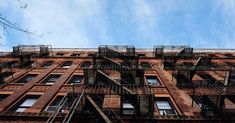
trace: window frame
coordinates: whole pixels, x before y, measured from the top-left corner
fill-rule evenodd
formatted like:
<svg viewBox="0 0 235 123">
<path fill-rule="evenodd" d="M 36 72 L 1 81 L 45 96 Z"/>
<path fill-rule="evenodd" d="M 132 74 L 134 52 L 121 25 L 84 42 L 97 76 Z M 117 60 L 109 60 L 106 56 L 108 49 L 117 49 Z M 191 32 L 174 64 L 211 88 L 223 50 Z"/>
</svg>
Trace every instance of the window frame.
<svg viewBox="0 0 235 123">
<path fill-rule="evenodd" d="M 156 97 L 155 104 L 155 105 L 158 111 L 161 116 L 166 115 L 177 115 L 178 114 L 176 108 L 170 98 L 171 97 L 158 97 L 157 99 Z M 163 108 L 159 107 L 158 102 L 167 102 L 168 104 L 168 108 L 171 107 L 169 108 L 171 109 Z"/>
<path fill-rule="evenodd" d="M 13 107 L 11 111 L 18 112 L 24 112 L 28 109 L 30 108 L 37 102 L 41 95 L 28 95 L 24 96 L 21 100 L 20 98 L 20 101 L 17 102 Z M 32 101 L 32 103 L 25 105 L 25 104 L 28 99 L 31 103 Z"/>
<path fill-rule="evenodd" d="M 76 57 L 80 57 L 81 55 L 81 53 L 73 53 L 69 56 Z"/>
<path fill-rule="evenodd" d="M 134 115 L 135 113 L 135 108 L 131 103 L 127 102 L 123 102 L 122 107 L 123 110 L 122 114 L 129 115 Z"/>
<path fill-rule="evenodd" d="M 158 86 L 162 85 L 160 79 L 159 80 L 158 76 L 154 75 L 145 75 L 146 81 L 148 85 L 153 86 Z M 154 83 L 149 83 L 148 79 L 149 80 L 150 79 L 155 79 L 156 81 L 155 85 Z"/>
<path fill-rule="evenodd" d="M 79 75 L 75 74 L 71 76 L 67 83 L 68 84 L 81 84 L 82 83 L 84 79 L 84 75 Z M 74 78 L 75 77 L 81 78 L 80 79 L 79 78 L 80 82 L 72 82 L 72 81 Z"/>
<path fill-rule="evenodd" d="M 65 95 L 57 95 L 46 108 L 45 111 L 48 112 L 53 112 L 57 110 L 59 106 L 59 105 L 63 99 Z"/>
<path fill-rule="evenodd" d="M 52 64 L 53 66 L 54 61 L 47 61 L 43 63 L 40 67 L 45 68 L 47 68 L 51 66 Z M 48 66 L 48 64 L 49 64 L 49 65 Z"/>
<path fill-rule="evenodd" d="M 92 62 L 90 61 L 84 61 L 80 63 L 79 67 L 82 68 L 89 68 L 92 64 Z M 86 66 L 85 67 L 85 65 L 86 65 Z M 87 66 L 88 65 L 90 66 Z"/>
<path fill-rule="evenodd" d="M 73 61 L 64 61 L 60 66 L 61 68 L 65 68 L 66 69 L 71 67 L 73 63 Z"/>
<path fill-rule="evenodd" d="M 31 73 L 27 74 L 19 79 L 15 82 L 13 83 L 21 84 L 25 84 L 33 80 L 33 78 L 34 80 L 36 76 L 37 78 L 38 74 L 29 74 Z M 27 80 L 27 77 L 31 77 L 31 79 L 29 80 Z"/>
<path fill-rule="evenodd" d="M 47 78 L 46 76 L 46 80 L 45 78 L 41 83 L 47 85 L 53 85 L 61 76 L 61 74 L 50 74 Z M 58 78 L 54 81 L 52 81 L 50 80 L 52 76 L 58 76 Z M 55 78 L 54 77 L 54 79 L 55 79 Z M 48 81 L 49 80 L 51 81 Z"/>
</svg>

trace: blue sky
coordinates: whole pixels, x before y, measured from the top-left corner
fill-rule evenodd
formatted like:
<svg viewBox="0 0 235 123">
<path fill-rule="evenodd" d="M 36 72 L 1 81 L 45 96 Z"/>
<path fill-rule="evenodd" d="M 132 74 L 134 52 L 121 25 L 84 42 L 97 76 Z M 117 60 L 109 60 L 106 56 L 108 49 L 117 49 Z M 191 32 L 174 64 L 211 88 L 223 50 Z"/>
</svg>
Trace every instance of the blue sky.
<svg viewBox="0 0 235 123">
<path fill-rule="evenodd" d="M 34 31 L 39 34 L 44 34 L 43 38 L 25 34 L 8 28 L 8 32 L 3 31 L 1 24 L 0 27 L 0 46 L 1 50 L 11 50 L 12 46 L 20 44 L 50 44 L 54 47 L 66 47 L 70 48 L 83 47 L 97 47 L 103 44 L 131 44 L 137 47 L 147 47 L 151 48 L 155 45 L 160 44 L 183 45 L 189 45 L 198 48 L 235 48 L 235 0 L 42 0 L 20 0 L 20 3 L 16 0 L 0 0 L 0 12 L 1 16 L 5 17 L 12 22 L 15 23 L 24 28 Z M 27 7 L 23 10 L 21 6 L 27 3 Z"/>
</svg>

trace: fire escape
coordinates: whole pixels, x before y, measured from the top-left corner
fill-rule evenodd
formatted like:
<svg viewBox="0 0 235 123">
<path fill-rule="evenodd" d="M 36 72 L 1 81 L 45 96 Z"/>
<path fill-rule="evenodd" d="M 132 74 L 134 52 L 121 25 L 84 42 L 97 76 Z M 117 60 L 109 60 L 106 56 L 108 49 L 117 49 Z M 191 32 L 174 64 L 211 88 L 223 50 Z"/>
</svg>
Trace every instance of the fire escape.
<svg viewBox="0 0 235 123">
<path fill-rule="evenodd" d="M 205 57 L 199 57 L 195 65 L 191 63 L 187 64 L 176 64 L 174 69 L 173 72 L 173 77 L 174 75 L 176 79 L 176 83 L 177 87 L 181 88 L 184 87 L 192 87 L 194 86 L 192 82 L 192 80 L 193 76 L 197 73 L 195 72 L 200 69 L 207 70 L 207 68 L 212 67 L 211 60 L 211 58 Z"/>
<path fill-rule="evenodd" d="M 93 69 L 84 69 L 85 75 L 85 85 L 100 85 L 111 86 L 110 90 L 116 94 L 120 96 L 121 100 L 120 105 L 120 110 L 118 113 L 123 115 L 126 114 L 131 114 L 135 117 L 141 116 L 152 117 L 153 113 L 153 98 L 149 87 L 144 82 L 144 70 L 139 67 L 138 57 L 133 46 L 115 46 L 105 45 L 99 47 L 97 55 L 93 57 Z M 126 110 L 125 107 L 126 104 L 131 105 L 132 109 Z"/>
<path fill-rule="evenodd" d="M 56 120 L 64 109 L 66 100 L 69 96 L 68 95 L 77 95 L 73 97 L 73 101 L 67 101 L 71 103 L 68 111 L 68 112 L 62 122 L 67 122 L 74 121 L 76 117 L 80 117 L 80 119 L 92 119 L 98 122 L 123 122 L 122 117 L 131 118 L 152 118 L 153 114 L 153 96 L 148 85 L 144 83 L 144 70 L 139 68 L 138 58 L 135 52 L 135 48 L 130 46 L 114 46 L 106 45 L 104 46 L 100 46 L 97 54 L 93 56 L 93 66 L 90 68 L 84 68 L 84 84 L 78 85 L 74 87 L 74 91 L 69 93 L 61 102 L 61 108 L 51 115 L 47 122 L 52 122 Z M 112 96 L 114 95 L 120 97 L 120 102 L 114 102 L 120 105 L 118 110 L 111 107 L 104 109 L 104 101 L 106 96 Z"/>
<path fill-rule="evenodd" d="M 179 59 L 183 59 L 192 58 L 193 56 L 193 48 L 191 48 L 188 46 L 178 46 L 162 45 L 155 45 L 154 48 L 154 54 L 156 58 L 161 58 L 161 61 L 163 65 L 163 69 L 167 70 L 171 70 L 175 68 L 174 67 L 176 63 Z M 164 53 L 164 48 L 167 51 L 165 52 Z"/>
<path fill-rule="evenodd" d="M 14 79 L 13 74 L 12 68 L 16 66 L 17 61 L 7 61 L 0 63 L 0 85 L 6 84 L 5 83 L 4 78 L 9 76 L 13 77 L 11 78 Z"/>
<path fill-rule="evenodd" d="M 12 56 L 19 58 L 19 67 L 22 68 L 28 68 L 32 67 L 32 63 L 34 63 L 34 61 L 32 61 L 32 58 L 39 57 L 45 57 L 49 56 L 49 54 L 52 50 L 52 46 L 50 45 L 17 45 L 19 46 L 14 46 L 13 49 Z"/>
<path fill-rule="evenodd" d="M 0 63 L 0 85 L 5 83 L 4 78 L 10 76 L 12 76 L 12 79 L 14 79 L 13 74 L 12 68 L 14 67 L 25 68 L 31 68 L 34 62 L 32 59 L 32 58 L 39 57 L 47 57 L 52 50 L 52 46 L 50 45 L 18 45 L 13 47 L 13 51 L 11 55 L 14 57 L 18 58 L 18 60 L 6 61 Z"/>
<path fill-rule="evenodd" d="M 225 103 L 225 99 L 229 97 L 233 97 L 235 96 L 234 89 L 235 89 L 231 79 L 233 75 L 234 71 L 234 67 L 229 65 L 223 65 L 213 64 L 212 62 L 213 58 L 209 57 L 199 57 L 196 63 L 197 64 L 176 64 L 173 72 L 173 76 L 175 76 L 176 80 L 176 84 L 178 88 L 191 88 L 192 90 L 192 107 L 194 102 L 198 105 L 201 110 L 201 112 L 202 116 L 211 117 L 209 116 L 216 117 L 214 116 L 219 117 L 224 116 L 228 117 L 234 115 L 235 111 L 235 109 L 232 109 L 226 108 Z M 215 79 L 211 79 L 204 71 L 222 71 L 226 72 L 225 76 L 224 77 L 224 81 L 219 81 Z M 202 77 L 204 77 L 209 79 L 205 81 L 199 82 L 193 80 L 193 76 L 199 72 L 203 72 Z"/>
</svg>

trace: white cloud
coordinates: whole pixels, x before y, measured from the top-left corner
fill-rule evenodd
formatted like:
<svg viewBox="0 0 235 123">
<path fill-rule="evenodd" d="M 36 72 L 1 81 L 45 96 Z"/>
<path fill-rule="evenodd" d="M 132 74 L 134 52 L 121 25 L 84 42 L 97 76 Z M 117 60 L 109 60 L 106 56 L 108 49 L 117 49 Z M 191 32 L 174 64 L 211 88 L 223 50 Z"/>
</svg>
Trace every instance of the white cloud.
<svg viewBox="0 0 235 123">
<path fill-rule="evenodd" d="M 22 43 L 51 44 L 55 47 L 96 47 L 101 44 L 115 44 L 120 43 L 133 44 L 137 46 L 147 46 L 151 47 L 156 44 L 190 44 L 194 46 L 200 46 L 205 47 L 209 46 L 220 47 L 222 43 L 224 47 L 230 47 L 234 44 L 235 36 L 234 32 L 235 24 L 234 20 L 235 16 L 235 0 L 222 0 L 214 2 L 207 2 L 195 0 L 191 1 L 184 0 L 170 1 L 171 0 L 157 1 L 139 0 L 118 2 L 114 1 L 98 0 L 47 0 L 42 2 L 41 0 L 21 0 L 29 5 L 26 9 L 20 9 L 19 5 L 10 3 L 8 0 L 4 0 L 4 5 L 0 3 L 0 11 L 3 6 L 11 9 L 10 11 L 11 16 L 17 15 L 21 26 L 39 33 L 50 33 L 41 38 L 30 36 L 30 38 L 24 35 L 19 36 L 18 42 Z M 220 25 L 216 21 L 212 21 L 217 17 L 218 12 L 222 12 L 224 16 L 221 20 L 225 22 Z M 202 16 L 198 18 L 202 13 L 200 9 L 207 4 L 212 6 L 204 11 L 209 11 L 205 17 Z M 174 30 L 176 34 L 172 34 L 171 30 Z M 121 35 L 113 33 L 126 33 Z M 119 42 L 118 39 L 127 40 Z M 113 29 L 118 25 L 118 30 Z M 211 40 L 215 41 L 211 46 Z M 129 41 L 133 38 L 135 42 Z M 202 24 L 205 22 L 210 25 Z M 174 20 L 178 18 L 178 22 Z M 206 32 L 202 32 L 205 28 Z M 208 36 L 204 34 L 208 32 Z M 142 41 L 148 41 L 147 43 Z M 176 27 L 168 26 L 171 25 Z"/>
<path fill-rule="evenodd" d="M 36 34 L 44 34 L 43 38 L 33 37 L 35 36 L 30 36 L 30 38 L 26 35 L 21 39 L 19 39 L 23 41 L 17 41 L 26 44 L 51 44 L 55 47 L 97 47 L 98 44 L 106 43 L 102 41 L 108 41 L 112 40 L 107 31 L 106 18 L 106 14 L 105 10 L 106 6 L 106 2 L 103 0 L 96 1 L 90 0 L 69 0 L 71 1 L 63 0 L 48 0 L 44 1 L 38 0 L 30 1 L 32 0 L 26 0 L 22 2 L 24 2 L 28 4 L 27 8 L 21 11 L 22 19 L 20 25 L 25 28 L 29 29 L 31 31 L 37 31 Z M 17 9 L 13 10 L 17 12 Z"/>
<path fill-rule="evenodd" d="M 138 41 L 132 42 L 133 43 L 136 45 L 141 46 L 146 46 L 146 42 L 145 44 L 144 41 L 150 41 L 147 43 L 152 43 L 153 46 L 155 44 L 155 40 L 153 39 L 157 39 L 156 37 L 160 38 L 161 37 L 161 33 L 157 32 L 156 30 L 158 22 L 158 17 L 156 16 L 156 12 L 153 5 L 150 3 L 144 0 L 134 0 L 130 8 L 131 8 L 131 15 L 128 19 L 134 21 L 132 22 L 136 24 L 136 27 L 133 29 L 136 29 L 136 35 L 133 36 L 136 37 L 137 37 Z"/>
<path fill-rule="evenodd" d="M 218 9 L 222 13 L 223 19 L 223 25 L 221 25 L 219 26 L 223 26 L 223 30 L 215 30 L 216 35 L 217 35 L 220 42 L 219 46 L 217 47 L 220 47 L 235 48 L 234 43 L 235 45 L 235 36 L 234 32 L 235 26 L 235 20 L 234 22 L 235 16 L 235 1 L 233 0 L 220 0 L 215 3 L 217 11 Z"/>
</svg>

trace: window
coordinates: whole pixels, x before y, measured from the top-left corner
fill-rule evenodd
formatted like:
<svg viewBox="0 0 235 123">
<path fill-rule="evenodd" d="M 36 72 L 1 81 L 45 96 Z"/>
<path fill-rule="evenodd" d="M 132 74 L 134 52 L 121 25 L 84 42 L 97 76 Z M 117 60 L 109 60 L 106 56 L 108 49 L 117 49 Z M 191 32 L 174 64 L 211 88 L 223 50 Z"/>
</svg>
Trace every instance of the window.
<svg viewBox="0 0 235 123">
<path fill-rule="evenodd" d="M 66 53 L 59 53 L 55 54 L 58 56 L 62 56 Z"/>
<path fill-rule="evenodd" d="M 160 99 L 162 100 L 157 100 L 156 103 L 156 105 L 159 111 L 160 115 L 175 115 L 176 113 L 176 112 L 171 105 L 170 100 L 168 99 Z"/>
<path fill-rule="evenodd" d="M 128 115 L 132 114 L 135 114 L 135 108 L 132 103 L 128 100 L 124 98 L 123 99 L 122 107 L 123 109 L 123 114 L 130 114 Z"/>
<path fill-rule="evenodd" d="M 43 83 L 50 85 L 54 84 L 57 79 L 60 79 L 58 78 L 62 75 L 58 75 L 54 74 L 55 75 L 50 75 Z"/>
<path fill-rule="evenodd" d="M 91 62 L 87 61 L 83 62 L 82 62 L 80 67 L 83 68 L 89 68 L 91 64 Z"/>
<path fill-rule="evenodd" d="M 63 68 L 68 68 L 72 65 L 72 61 L 66 61 L 60 66 Z"/>
<path fill-rule="evenodd" d="M 155 76 L 146 76 L 147 81 L 149 85 L 158 86 L 160 85 L 160 83 L 157 77 Z"/>
<path fill-rule="evenodd" d="M 141 62 L 141 67 L 145 69 L 150 69 L 151 67 L 149 63 L 147 62 L 143 62 L 142 64 Z"/>
<path fill-rule="evenodd" d="M 135 110 L 134 106 L 130 103 L 123 103 L 123 114 L 135 114 Z"/>
<path fill-rule="evenodd" d="M 44 63 L 41 67 L 46 68 L 52 65 L 53 63 L 53 61 L 48 61 Z"/>
<path fill-rule="evenodd" d="M 46 111 L 51 112 L 56 111 L 59 107 L 59 105 L 63 98 L 63 96 L 57 96 L 51 104 L 51 105 L 47 107 Z"/>
<path fill-rule="evenodd" d="M 81 83 L 81 82 L 83 78 L 83 76 L 79 75 L 73 75 L 69 82 L 71 84 L 76 84 Z"/>
<path fill-rule="evenodd" d="M 27 109 L 33 106 L 34 103 L 38 100 L 39 96 L 29 96 L 25 98 L 24 97 L 23 102 L 22 100 L 18 106 L 15 106 L 17 107 L 13 110 L 16 112 L 23 112 Z"/>
<path fill-rule="evenodd" d="M 145 54 L 139 53 L 141 54 L 138 54 L 139 57 L 145 57 Z"/>
<path fill-rule="evenodd" d="M 80 55 L 79 53 L 74 53 L 70 56 L 77 57 L 81 56 Z"/>
<path fill-rule="evenodd" d="M 21 79 L 16 82 L 17 83 L 26 83 L 32 80 L 34 79 L 32 78 L 34 78 L 38 75 L 36 74 L 28 74 Z"/>
<path fill-rule="evenodd" d="M 0 102 L 9 96 L 9 94 L 0 94 Z"/>
</svg>

